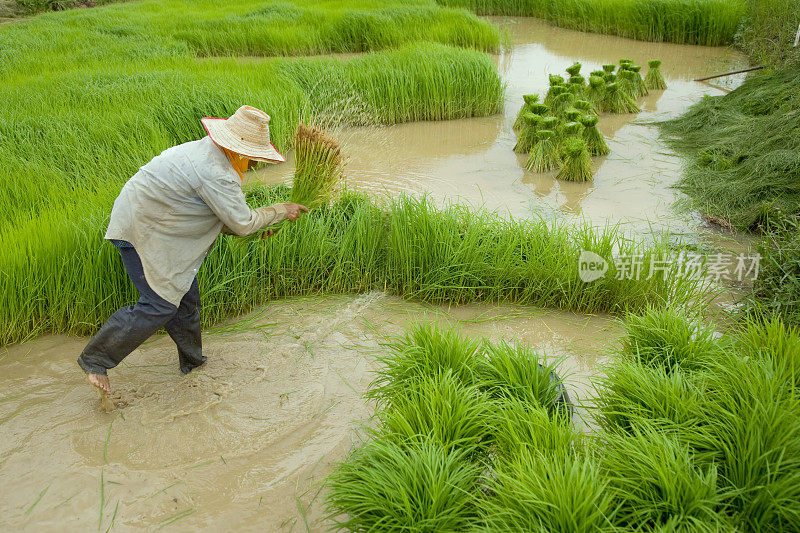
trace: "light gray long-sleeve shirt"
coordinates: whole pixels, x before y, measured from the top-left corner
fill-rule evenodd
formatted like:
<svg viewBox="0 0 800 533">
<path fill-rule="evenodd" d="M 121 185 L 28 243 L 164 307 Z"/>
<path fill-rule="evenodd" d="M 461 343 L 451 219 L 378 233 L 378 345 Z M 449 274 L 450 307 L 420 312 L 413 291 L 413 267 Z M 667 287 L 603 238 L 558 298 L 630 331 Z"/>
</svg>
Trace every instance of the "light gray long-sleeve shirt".
<svg viewBox="0 0 800 533">
<path fill-rule="evenodd" d="M 133 245 L 141 259 L 146 280 L 152 289 L 160 296 L 177 306 L 190 287 L 208 251 L 223 228 L 237 235 L 248 235 L 286 219 L 286 208 L 280 204 L 251 210 L 246 203 L 240 178 L 224 151 L 207 136 L 202 139 L 167 149 L 141 168 L 125 185 L 115 201 L 105 238 L 127 241 Z"/>
</svg>

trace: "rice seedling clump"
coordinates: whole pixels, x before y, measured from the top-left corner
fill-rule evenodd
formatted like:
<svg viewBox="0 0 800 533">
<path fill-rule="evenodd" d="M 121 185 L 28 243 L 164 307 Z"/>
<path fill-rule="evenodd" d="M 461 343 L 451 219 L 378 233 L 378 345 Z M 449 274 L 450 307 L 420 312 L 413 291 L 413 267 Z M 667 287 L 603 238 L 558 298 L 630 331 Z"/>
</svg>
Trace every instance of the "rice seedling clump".
<svg viewBox="0 0 800 533">
<path fill-rule="evenodd" d="M 544 129 L 537 131 L 538 141 L 533 148 L 526 163 L 526 169 L 535 172 L 548 172 L 560 168 L 562 161 L 559 148 L 554 139 L 554 131 Z"/>
<path fill-rule="evenodd" d="M 597 116 L 581 116 L 581 122 L 584 128 L 582 134 L 588 150 L 591 156 L 601 156 L 611 153 L 603 135 L 598 130 L 596 126 L 599 120 Z"/>
<path fill-rule="evenodd" d="M 562 144 L 563 158 L 563 164 L 556 178 L 567 181 L 582 182 L 591 181 L 593 175 L 591 158 L 590 158 L 585 141 L 579 138 L 570 137 L 564 140 Z M 577 134 L 582 126 L 577 123 L 571 123 L 578 126 Z"/>
<path fill-rule="evenodd" d="M 666 83 L 660 71 L 661 61 L 659 60 L 649 60 L 648 65 L 649 69 L 645 77 L 644 82 L 647 89 L 652 90 L 663 90 L 667 88 Z"/>
<path fill-rule="evenodd" d="M 310 209 L 329 205 L 341 179 L 343 170 L 343 158 L 339 144 L 322 130 L 313 126 L 309 127 L 300 122 L 295 137 L 295 172 L 290 201 L 304 205 Z"/>
</svg>

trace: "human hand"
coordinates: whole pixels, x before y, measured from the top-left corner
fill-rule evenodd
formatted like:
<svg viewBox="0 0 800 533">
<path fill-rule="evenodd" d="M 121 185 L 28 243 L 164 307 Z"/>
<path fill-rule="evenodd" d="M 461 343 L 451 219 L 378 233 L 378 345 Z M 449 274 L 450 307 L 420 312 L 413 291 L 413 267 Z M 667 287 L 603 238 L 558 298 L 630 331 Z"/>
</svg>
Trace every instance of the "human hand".
<svg viewBox="0 0 800 533">
<path fill-rule="evenodd" d="M 290 203 L 285 203 L 281 204 L 286 208 L 286 217 L 291 223 L 297 220 L 301 217 L 303 213 L 308 213 L 309 209 L 305 206 L 301 204 L 288 202 Z"/>
<path fill-rule="evenodd" d="M 280 230 L 280 226 L 274 228 L 270 228 L 262 232 L 261 237 L 261 239 L 266 239 L 273 236 Z"/>
</svg>

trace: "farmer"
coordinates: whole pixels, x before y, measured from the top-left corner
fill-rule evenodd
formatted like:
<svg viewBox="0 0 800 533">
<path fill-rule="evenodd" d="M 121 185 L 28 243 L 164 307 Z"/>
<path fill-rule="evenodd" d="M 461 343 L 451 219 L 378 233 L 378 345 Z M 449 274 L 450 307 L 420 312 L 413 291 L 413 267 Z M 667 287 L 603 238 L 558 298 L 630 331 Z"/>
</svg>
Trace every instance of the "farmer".
<svg viewBox="0 0 800 533">
<path fill-rule="evenodd" d="M 220 232 L 242 236 L 252 234 L 286 219 L 294 221 L 309 209 L 300 204 L 284 203 L 249 209 L 242 191 L 243 174 L 254 161 L 284 162 L 285 158 L 270 143 L 269 116 L 261 110 L 243 105 L 229 119 L 202 118 L 208 136 L 166 150 L 143 167 L 126 183 L 114 204 L 105 238 L 118 247 L 125 269 L 139 293 L 138 303 L 117 310 L 90 341 L 77 360 L 91 384 L 107 394 L 111 391 L 107 370 L 114 367 L 163 326 L 177 346 L 181 372 L 186 374 L 206 361 L 201 345 L 200 296 L 196 277 L 201 264 Z M 261 237 L 271 235 L 273 231 L 267 229 Z"/>
</svg>

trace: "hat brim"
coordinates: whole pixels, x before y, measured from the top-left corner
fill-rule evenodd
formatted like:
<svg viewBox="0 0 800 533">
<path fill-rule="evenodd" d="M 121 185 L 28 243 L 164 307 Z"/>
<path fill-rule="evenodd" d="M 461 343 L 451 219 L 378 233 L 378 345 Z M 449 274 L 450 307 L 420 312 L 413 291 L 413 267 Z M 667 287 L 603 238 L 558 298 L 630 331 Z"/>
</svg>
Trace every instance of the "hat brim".
<svg viewBox="0 0 800 533">
<path fill-rule="evenodd" d="M 203 117 L 201 121 L 209 136 L 214 143 L 221 147 L 242 155 L 252 160 L 272 162 L 285 162 L 286 160 L 271 143 L 267 145 L 258 145 L 243 140 L 228 129 L 224 124 L 227 119 L 215 117 Z"/>
</svg>

